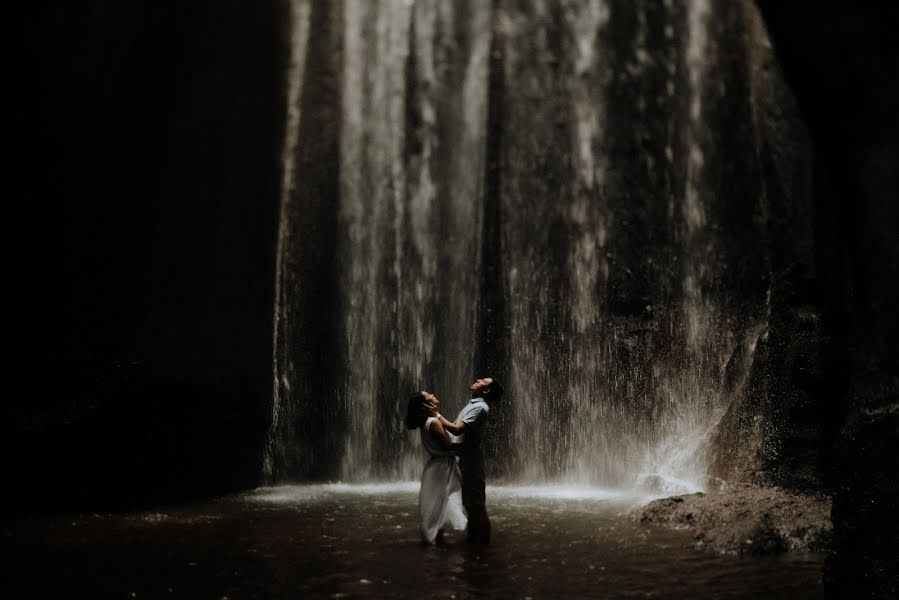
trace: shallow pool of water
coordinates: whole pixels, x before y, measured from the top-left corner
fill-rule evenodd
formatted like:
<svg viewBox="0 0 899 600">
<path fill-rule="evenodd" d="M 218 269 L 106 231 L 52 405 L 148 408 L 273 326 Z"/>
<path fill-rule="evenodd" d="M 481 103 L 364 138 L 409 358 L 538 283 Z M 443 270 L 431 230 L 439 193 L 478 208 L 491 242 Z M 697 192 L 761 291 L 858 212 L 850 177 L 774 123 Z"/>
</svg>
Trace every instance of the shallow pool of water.
<svg viewBox="0 0 899 600">
<path fill-rule="evenodd" d="M 691 532 L 651 529 L 634 522 L 626 513 L 647 499 L 627 493 L 587 488 L 547 487 L 488 487 L 488 506 L 493 524 L 493 544 L 486 548 L 468 547 L 460 534 L 448 534 L 444 547 L 424 546 L 419 542 L 416 511 L 417 483 L 379 485 L 325 485 L 272 487 L 207 503 L 128 514 L 38 517 L 2 522 L 5 547 L 13 558 L 5 585 L 23 588 L 33 598 L 47 593 L 96 597 L 277 598 L 406 597 L 468 598 L 479 597 L 520 598 L 574 597 L 617 598 L 820 598 L 822 554 L 745 558 L 715 555 L 691 548 Z"/>
</svg>

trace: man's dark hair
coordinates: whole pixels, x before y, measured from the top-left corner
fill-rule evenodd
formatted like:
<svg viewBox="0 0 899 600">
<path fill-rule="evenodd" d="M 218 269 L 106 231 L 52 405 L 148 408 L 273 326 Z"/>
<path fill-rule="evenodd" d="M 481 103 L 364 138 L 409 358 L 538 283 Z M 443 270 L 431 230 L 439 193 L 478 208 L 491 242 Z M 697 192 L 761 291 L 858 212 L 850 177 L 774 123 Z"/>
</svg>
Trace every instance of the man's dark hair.
<svg viewBox="0 0 899 600">
<path fill-rule="evenodd" d="M 428 418 L 428 415 L 424 405 L 425 400 L 423 394 L 419 391 L 412 395 L 409 399 L 405 424 L 408 429 L 416 429 L 422 426 Z"/>
<path fill-rule="evenodd" d="M 488 400 L 492 402 L 496 402 L 500 400 L 503 396 L 504 390 L 503 386 L 494 378 L 492 382 L 488 387 L 486 391 L 486 395 Z"/>
</svg>

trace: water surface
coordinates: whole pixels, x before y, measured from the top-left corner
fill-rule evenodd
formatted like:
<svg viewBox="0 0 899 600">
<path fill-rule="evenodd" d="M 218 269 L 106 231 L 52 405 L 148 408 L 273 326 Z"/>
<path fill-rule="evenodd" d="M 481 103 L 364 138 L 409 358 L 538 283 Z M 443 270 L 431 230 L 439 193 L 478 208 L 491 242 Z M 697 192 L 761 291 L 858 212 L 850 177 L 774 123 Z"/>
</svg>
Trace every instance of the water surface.
<svg viewBox="0 0 899 600">
<path fill-rule="evenodd" d="M 645 499 L 625 492 L 569 487 L 488 487 L 488 501 L 494 528 L 493 544 L 485 549 L 466 546 L 460 534 L 448 535 L 445 547 L 428 547 L 419 543 L 416 512 L 417 483 L 360 485 L 339 484 L 273 487 L 201 504 L 126 514 L 38 517 L 2 522 L 4 543 L 15 558 L 5 584 L 19 587 L 33 597 L 53 595 L 131 598 L 339 598 L 343 597 L 530 598 L 566 597 L 625 598 L 817 598 L 822 596 L 820 574 L 823 557 L 819 554 L 755 558 L 722 557 L 691 548 L 691 532 L 643 528 L 626 514 Z"/>
</svg>

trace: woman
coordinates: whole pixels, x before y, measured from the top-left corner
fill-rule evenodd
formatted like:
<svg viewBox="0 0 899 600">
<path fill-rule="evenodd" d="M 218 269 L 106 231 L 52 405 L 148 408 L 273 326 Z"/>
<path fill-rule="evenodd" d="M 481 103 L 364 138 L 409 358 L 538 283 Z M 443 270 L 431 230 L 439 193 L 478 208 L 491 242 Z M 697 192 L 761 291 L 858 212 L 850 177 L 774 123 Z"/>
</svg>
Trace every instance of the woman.
<svg viewBox="0 0 899 600">
<path fill-rule="evenodd" d="M 461 500 L 461 474 L 455 457 L 452 452 L 455 438 L 447 432 L 436 418 L 428 416 L 424 404 L 439 405 L 437 397 L 425 391 L 414 394 L 409 400 L 406 422 L 407 428 L 420 430 L 423 446 L 430 456 L 423 471 L 419 496 L 420 529 L 423 541 L 432 544 L 442 542 L 444 527 L 448 525 L 458 530 L 464 529 L 467 522 Z"/>
</svg>

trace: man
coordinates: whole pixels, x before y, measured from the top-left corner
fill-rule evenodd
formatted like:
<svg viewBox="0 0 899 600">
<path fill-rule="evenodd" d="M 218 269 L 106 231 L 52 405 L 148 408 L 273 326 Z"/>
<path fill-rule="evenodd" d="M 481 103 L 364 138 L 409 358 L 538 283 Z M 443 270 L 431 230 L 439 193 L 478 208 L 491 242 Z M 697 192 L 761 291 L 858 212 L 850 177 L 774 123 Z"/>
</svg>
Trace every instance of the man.
<svg viewBox="0 0 899 600">
<path fill-rule="evenodd" d="M 438 413 L 435 406 L 426 405 L 430 414 L 438 419 L 442 426 L 449 432 L 455 435 L 464 435 L 464 440 L 459 452 L 462 477 L 462 498 L 468 517 L 468 542 L 488 544 L 490 540 L 491 526 L 486 509 L 485 486 L 485 462 L 482 444 L 483 436 L 491 405 L 495 405 L 503 395 L 503 387 L 491 377 L 477 378 L 470 387 L 471 400 L 460 413 L 455 422 L 451 422 Z"/>
</svg>

